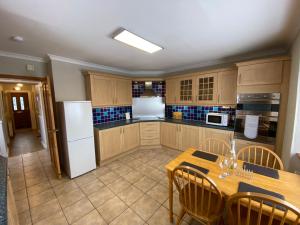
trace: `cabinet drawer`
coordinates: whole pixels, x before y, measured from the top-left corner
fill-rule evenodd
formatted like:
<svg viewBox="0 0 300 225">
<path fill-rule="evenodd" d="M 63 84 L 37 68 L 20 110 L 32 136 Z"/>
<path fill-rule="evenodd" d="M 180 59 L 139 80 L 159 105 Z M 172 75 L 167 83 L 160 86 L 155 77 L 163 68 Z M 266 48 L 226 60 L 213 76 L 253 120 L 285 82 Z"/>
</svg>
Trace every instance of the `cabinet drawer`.
<svg viewBox="0 0 300 225">
<path fill-rule="evenodd" d="M 141 139 L 155 139 L 155 138 L 159 139 L 160 137 L 160 133 L 158 132 L 154 132 L 150 131 L 152 132 L 145 132 L 141 133 Z"/>
<path fill-rule="evenodd" d="M 156 139 L 141 139 L 141 145 L 160 145 L 160 139 L 158 138 L 154 138 Z"/>
<path fill-rule="evenodd" d="M 159 122 L 143 122 L 145 123 L 140 123 L 140 128 L 143 130 L 150 130 L 148 129 L 154 130 L 158 130 L 160 129 L 160 125 Z"/>
</svg>

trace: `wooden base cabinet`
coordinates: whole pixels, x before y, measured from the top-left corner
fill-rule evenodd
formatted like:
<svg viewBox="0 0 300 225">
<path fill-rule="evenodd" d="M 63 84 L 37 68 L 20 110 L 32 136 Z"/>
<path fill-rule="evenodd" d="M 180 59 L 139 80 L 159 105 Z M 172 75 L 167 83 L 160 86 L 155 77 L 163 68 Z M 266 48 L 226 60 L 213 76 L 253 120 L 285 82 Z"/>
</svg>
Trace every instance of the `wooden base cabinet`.
<svg viewBox="0 0 300 225">
<path fill-rule="evenodd" d="M 274 150 L 275 146 L 274 145 L 266 144 L 250 141 L 239 139 L 235 139 L 236 141 L 236 150 L 238 151 L 243 148 L 248 146 L 255 145 L 265 147 L 271 150 Z"/>
<path fill-rule="evenodd" d="M 144 123 L 140 123 L 140 144 L 143 146 L 147 146 L 154 145 L 152 146 L 159 145 L 160 145 L 160 122 L 142 122 Z"/>
<path fill-rule="evenodd" d="M 208 128 L 204 128 L 204 140 L 208 138 L 213 138 L 223 140 L 230 144 L 231 139 L 233 138 L 234 132 L 232 131 L 223 130 L 219 129 Z"/>
<path fill-rule="evenodd" d="M 190 147 L 192 147 L 199 148 L 203 140 L 203 128 L 194 126 L 185 125 L 169 123 L 161 123 L 161 145 L 171 148 L 184 151 L 185 150 Z"/>
<path fill-rule="evenodd" d="M 139 133 L 139 124 L 132 124 L 130 125 L 122 126 L 99 131 L 99 130 L 95 129 L 96 154 L 97 163 L 100 164 L 100 162 L 114 157 L 139 146 L 140 142 Z"/>
<path fill-rule="evenodd" d="M 163 122 L 162 124 L 161 122 L 161 145 L 163 145 L 170 148 L 177 149 L 179 148 L 178 136 L 178 132 L 179 126 L 178 124 L 168 123 Z"/>
</svg>

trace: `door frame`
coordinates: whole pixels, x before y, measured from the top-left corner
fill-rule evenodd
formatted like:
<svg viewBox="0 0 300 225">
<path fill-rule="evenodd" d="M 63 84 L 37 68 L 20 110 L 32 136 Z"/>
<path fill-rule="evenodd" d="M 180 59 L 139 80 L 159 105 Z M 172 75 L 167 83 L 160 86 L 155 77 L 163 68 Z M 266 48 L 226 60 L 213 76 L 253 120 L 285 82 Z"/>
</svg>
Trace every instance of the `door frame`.
<svg viewBox="0 0 300 225">
<path fill-rule="evenodd" d="M 57 177 L 61 179 L 61 171 L 60 160 L 59 156 L 57 138 L 55 120 L 53 96 L 52 89 L 53 89 L 52 82 L 49 76 L 38 77 L 26 76 L 11 74 L 0 74 L 0 83 L 1 79 L 6 80 L 13 80 L 17 82 L 32 81 L 41 82 L 42 86 L 43 104 L 43 108 L 45 115 L 46 125 L 45 130 L 46 128 L 46 134 L 48 142 L 48 149 L 50 153 L 51 158 L 52 166 Z"/>
</svg>

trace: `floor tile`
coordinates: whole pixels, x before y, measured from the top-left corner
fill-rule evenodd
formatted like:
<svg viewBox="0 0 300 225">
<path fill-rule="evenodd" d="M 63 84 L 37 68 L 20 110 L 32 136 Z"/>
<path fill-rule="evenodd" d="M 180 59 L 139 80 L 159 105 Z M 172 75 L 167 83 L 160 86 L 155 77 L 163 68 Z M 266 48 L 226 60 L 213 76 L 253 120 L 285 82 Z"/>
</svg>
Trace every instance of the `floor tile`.
<svg viewBox="0 0 300 225">
<path fill-rule="evenodd" d="M 14 197 L 16 201 L 26 199 L 27 197 L 27 192 L 25 188 L 24 189 L 14 192 Z"/>
<path fill-rule="evenodd" d="M 156 185 L 157 182 L 145 176 L 143 177 L 134 184 L 135 186 L 141 190 L 141 191 L 146 192 Z"/>
<path fill-rule="evenodd" d="M 78 189 L 78 188 L 77 184 L 73 181 L 72 180 L 67 182 L 66 182 L 58 185 L 54 187 L 54 191 L 57 196 L 61 195 L 66 194 L 74 190 Z"/>
<path fill-rule="evenodd" d="M 41 220 L 34 224 L 35 225 L 68 225 L 68 223 L 62 211 L 58 211 L 60 212 L 56 213 L 45 219 Z"/>
<path fill-rule="evenodd" d="M 81 190 L 80 189 L 76 189 L 72 191 L 71 191 L 68 193 L 61 195 L 58 196 L 58 199 L 60 204 L 62 208 L 64 208 L 70 205 L 71 205 L 76 202 L 85 197 L 85 196 Z"/>
<path fill-rule="evenodd" d="M 105 184 L 108 185 L 112 183 L 119 178 L 119 175 L 111 171 L 103 175 L 97 177 Z"/>
<path fill-rule="evenodd" d="M 88 196 L 89 199 L 94 206 L 94 207 L 98 207 L 103 204 L 110 199 L 112 199 L 115 195 L 109 188 L 105 187 L 103 187 L 103 188 L 96 192 Z"/>
<path fill-rule="evenodd" d="M 179 215 L 180 211 L 181 211 L 181 207 L 179 199 L 179 195 L 178 192 L 174 192 L 173 197 L 173 211 L 175 215 Z M 169 209 L 169 198 L 164 202 L 163 206 L 168 209 Z"/>
<path fill-rule="evenodd" d="M 100 190 L 100 189 L 105 186 L 104 185 L 102 182 L 97 179 L 96 180 L 92 182 L 85 185 L 83 185 L 80 187 L 83 192 L 87 195 L 89 195 L 95 192 Z"/>
<path fill-rule="evenodd" d="M 174 223 L 170 223 L 169 220 L 169 211 L 165 208 L 162 205 L 147 222 L 150 225 L 169 225 L 176 224 L 176 218 L 174 218 Z"/>
<path fill-rule="evenodd" d="M 89 172 L 89 173 L 82 175 L 74 179 L 75 183 L 79 186 L 85 185 L 96 180 L 97 180 L 97 178 L 93 173 Z"/>
<path fill-rule="evenodd" d="M 19 223 L 21 225 L 30 225 L 32 224 L 30 212 L 31 211 L 27 210 L 23 212 L 19 214 L 18 213 Z"/>
<path fill-rule="evenodd" d="M 21 199 L 23 200 L 14 201 L 16 202 L 16 206 L 18 214 L 23 212 L 29 209 L 29 205 L 27 197 L 26 199 Z"/>
<path fill-rule="evenodd" d="M 27 188 L 28 196 L 32 196 L 38 194 L 51 188 L 51 186 L 49 182 L 50 181 L 45 181 L 47 182 L 43 182 L 41 183 Z"/>
<path fill-rule="evenodd" d="M 129 206 L 135 202 L 141 197 L 143 196 L 143 192 L 139 190 L 139 189 L 132 185 L 118 194 L 117 194 L 120 198 L 122 200 Z"/>
<path fill-rule="evenodd" d="M 136 213 L 135 214 L 133 210 L 129 208 L 118 217 L 109 224 L 112 225 L 143 225 L 145 223 Z"/>
<path fill-rule="evenodd" d="M 76 225 L 107 225 L 107 224 L 101 216 L 97 211 L 98 210 L 94 210 L 88 214 L 76 222 L 72 224 Z"/>
<path fill-rule="evenodd" d="M 93 172 L 97 177 L 102 176 L 110 172 L 111 172 L 110 168 L 106 166 L 102 166 L 104 167 L 100 167 L 93 171 Z"/>
<path fill-rule="evenodd" d="M 141 197 L 138 201 L 134 203 L 131 207 L 143 220 L 147 221 L 154 213 L 160 206 L 160 204 L 149 196 L 145 194 L 145 195 Z"/>
<path fill-rule="evenodd" d="M 109 200 L 103 204 L 99 207 L 97 209 L 99 212 L 103 217 L 107 223 L 110 223 L 112 221 L 127 209 L 128 207 L 125 203 L 116 196 L 115 197 Z"/>
<path fill-rule="evenodd" d="M 132 184 L 136 182 L 143 177 L 143 174 L 142 174 L 137 171 L 131 171 L 131 172 L 123 176 L 122 177 L 126 180 Z"/>
<path fill-rule="evenodd" d="M 68 223 L 72 224 L 74 222 L 78 220 L 89 213 L 89 212 L 93 210 L 94 208 L 90 201 L 86 198 L 84 198 L 74 204 L 63 209 L 65 215 L 67 219 Z"/>
<path fill-rule="evenodd" d="M 33 223 L 35 223 L 41 220 L 51 216 L 53 215 L 61 210 L 61 208 L 57 199 L 54 199 L 44 204 L 30 209 Z"/>
<path fill-rule="evenodd" d="M 147 192 L 147 194 L 153 198 L 153 199 L 157 201 L 161 204 L 163 204 L 168 198 L 168 188 L 160 184 L 155 185 L 152 189 Z"/>
<path fill-rule="evenodd" d="M 130 183 L 124 179 L 122 178 L 120 178 L 116 180 L 112 183 L 107 186 L 109 188 L 116 194 L 119 193 L 124 190 L 130 186 Z"/>
<path fill-rule="evenodd" d="M 45 203 L 56 198 L 56 197 L 52 189 L 49 189 L 45 191 L 35 195 L 29 197 L 29 204 L 31 208 L 32 208 L 39 205 L 43 203 Z"/>
</svg>

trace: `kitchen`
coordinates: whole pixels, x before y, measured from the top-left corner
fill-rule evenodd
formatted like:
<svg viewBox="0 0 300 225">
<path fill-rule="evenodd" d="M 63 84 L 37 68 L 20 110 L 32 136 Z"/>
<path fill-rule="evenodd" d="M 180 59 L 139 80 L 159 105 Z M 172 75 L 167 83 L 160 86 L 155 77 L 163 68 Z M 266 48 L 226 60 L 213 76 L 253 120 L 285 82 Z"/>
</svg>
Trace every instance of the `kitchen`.
<svg viewBox="0 0 300 225">
<path fill-rule="evenodd" d="M 225 4 L 220 1 L 183 3 L 179 1 L 153 2 L 141 1 L 124 2 L 120 1 L 84 3 L 78 1 L 60 8 L 53 1 L 46 1 L 42 4 L 31 1 L 22 3 L 14 1 L 0 4 L 0 18 L 3 22 L 3 33 L 0 37 L 0 79 L 16 85 L 38 84 L 40 89 L 40 106 L 45 113 L 45 123 L 46 145 L 39 150 L 12 155 L 12 146 L 7 142 L 15 139 L 5 137 L 7 126 L 1 122 L 0 137 L 0 224 L 99 224 L 103 225 L 214 224 L 299 224 L 300 217 L 299 134 L 299 68 L 300 46 L 299 25 L 300 6 L 297 0 L 274 3 L 270 0 L 242 2 L 234 0 Z M 36 25 L 36 31 L 31 30 L 32 25 Z M 2 97 L 6 93 L 0 88 Z"/>
</svg>

